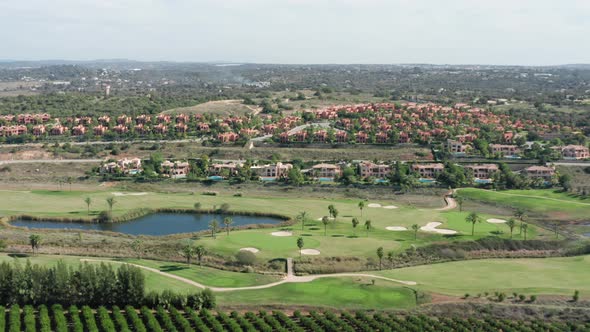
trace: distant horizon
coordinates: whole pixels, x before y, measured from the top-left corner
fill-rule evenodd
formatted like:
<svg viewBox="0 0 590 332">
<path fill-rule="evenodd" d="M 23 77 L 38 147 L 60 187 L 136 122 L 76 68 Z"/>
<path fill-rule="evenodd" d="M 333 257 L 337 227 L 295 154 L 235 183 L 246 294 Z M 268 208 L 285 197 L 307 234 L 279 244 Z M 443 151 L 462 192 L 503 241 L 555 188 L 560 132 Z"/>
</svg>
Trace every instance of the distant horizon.
<svg viewBox="0 0 590 332">
<path fill-rule="evenodd" d="M 287 65 L 302 66 L 309 65 L 313 66 L 320 65 L 339 65 L 343 66 L 366 65 L 370 66 L 373 65 L 377 66 L 381 65 L 386 66 L 479 66 L 502 67 L 553 67 L 576 66 L 590 66 L 590 62 L 586 63 L 562 63 L 538 65 L 530 64 L 505 64 L 483 63 L 414 63 L 410 62 L 404 63 L 341 63 L 336 62 L 332 63 L 301 63 L 259 62 L 237 61 L 213 60 L 196 61 L 186 60 L 143 60 L 123 58 L 118 58 L 85 59 L 54 59 L 50 58 L 28 59 L 0 59 L 0 63 L 16 63 L 20 62 L 43 63 L 47 62 L 64 63 L 106 63 L 125 62 L 134 63 L 166 63 L 189 64 L 219 64 L 242 65 L 254 64 L 257 65 Z"/>
<path fill-rule="evenodd" d="M 107 59 L 112 57 L 151 62 L 167 61 L 205 63 L 217 58 L 223 61 L 265 64 L 428 64 L 508 66 L 558 66 L 562 64 L 590 64 L 590 44 L 584 42 L 590 34 L 590 0 L 570 0 L 558 3 L 554 0 L 507 0 L 485 1 L 457 0 L 440 1 L 430 0 L 149 0 L 29 0 L 24 1 L 0 1 L 0 38 L 3 42 L 0 58 L 33 60 L 40 59 Z"/>
</svg>

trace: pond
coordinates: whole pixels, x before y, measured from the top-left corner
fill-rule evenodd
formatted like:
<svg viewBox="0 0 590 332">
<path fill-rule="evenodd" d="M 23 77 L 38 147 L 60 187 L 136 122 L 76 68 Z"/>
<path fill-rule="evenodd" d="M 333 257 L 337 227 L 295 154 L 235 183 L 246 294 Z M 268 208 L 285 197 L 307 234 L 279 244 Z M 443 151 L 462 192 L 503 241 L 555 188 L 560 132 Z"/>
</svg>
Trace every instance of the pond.
<svg viewBox="0 0 590 332">
<path fill-rule="evenodd" d="M 218 220 L 220 229 L 224 229 L 223 220 L 226 217 L 231 217 L 233 221 L 232 227 L 248 225 L 263 224 L 279 224 L 285 220 L 273 217 L 238 215 L 206 214 L 167 213 L 154 213 L 130 221 L 118 223 L 78 223 L 54 221 L 44 221 L 14 220 L 10 225 L 33 228 L 65 229 L 74 230 L 87 230 L 110 231 L 133 235 L 151 235 L 153 236 L 195 232 L 201 231 L 209 229 L 209 222 L 215 218 Z"/>
</svg>

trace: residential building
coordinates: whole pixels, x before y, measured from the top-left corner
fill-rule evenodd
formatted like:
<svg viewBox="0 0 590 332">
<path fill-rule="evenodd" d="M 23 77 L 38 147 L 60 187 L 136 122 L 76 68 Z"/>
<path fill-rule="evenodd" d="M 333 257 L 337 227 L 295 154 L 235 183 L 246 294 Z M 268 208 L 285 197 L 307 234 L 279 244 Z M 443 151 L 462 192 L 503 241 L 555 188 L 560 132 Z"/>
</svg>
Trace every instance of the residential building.
<svg viewBox="0 0 590 332">
<path fill-rule="evenodd" d="M 413 171 L 419 174 L 420 178 L 427 179 L 435 179 L 438 175 L 444 171 L 444 165 L 441 163 L 432 163 L 430 164 L 413 164 L 411 167 L 412 171 Z"/>
<path fill-rule="evenodd" d="M 499 144 L 490 144 L 489 147 L 491 152 L 496 154 L 496 153 L 500 154 L 504 156 L 515 156 L 519 154 L 520 153 L 520 149 L 519 147 L 515 145 Z"/>
<path fill-rule="evenodd" d="M 590 158 L 590 153 L 588 148 L 584 146 L 580 145 L 569 145 L 562 148 L 562 155 L 563 159 L 576 160 L 582 159 L 586 159 Z"/>
<path fill-rule="evenodd" d="M 365 178 L 372 177 L 382 179 L 388 178 L 391 173 L 391 166 L 386 164 L 378 164 L 371 162 L 360 162 L 359 166 L 361 178 Z"/>
<path fill-rule="evenodd" d="M 313 173 L 316 178 L 335 178 L 341 175 L 341 171 L 340 167 L 330 164 L 323 163 L 315 165 L 312 168 Z"/>
<path fill-rule="evenodd" d="M 465 168 L 471 170 L 475 179 L 483 180 L 487 180 L 492 178 L 493 174 L 499 170 L 499 169 L 498 165 L 494 164 L 481 164 L 479 165 L 466 165 Z"/>
<path fill-rule="evenodd" d="M 553 177 L 555 174 L 555 169 L 551 167 L 543 166 L 531 166 L 525 169 L 525 173 L 528 177 L 535 178 L 541 178 L 545 180 L 546 181 L 551 181 Z"/>
<path fill-rule="evenodd" d="M 187 162 L 176 161 L 172 162 L 167 160 L 161 164 L 162 170 L 162 175 L 173 178 L 183 178 L 187 176 L 190 170 L 190 164 Z"/>
<path fill-rule="evenodd" d="M 284 164 L 279 162 L 275 164 L 266 165 L 262 166 L 252 166 L 252 170 L 256 171 L 258 175 L 264 178 L 275 178 L 273 179 L 283 178 L 287 177 L 288 173 L 293 167 L 293 165 L 288 163 Z"/>
</svg>

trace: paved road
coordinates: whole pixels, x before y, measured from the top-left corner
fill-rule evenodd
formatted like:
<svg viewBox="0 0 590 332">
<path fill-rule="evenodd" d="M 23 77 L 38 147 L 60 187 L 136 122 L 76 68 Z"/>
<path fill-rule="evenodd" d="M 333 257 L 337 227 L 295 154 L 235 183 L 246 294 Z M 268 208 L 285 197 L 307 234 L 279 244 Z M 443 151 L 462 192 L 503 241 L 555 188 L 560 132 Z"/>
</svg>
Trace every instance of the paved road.
<svg viewBox="0 0 590 332">
<path fill-rule="evenodd" d="M 303 130 L 308 127 L 312 126 L 314 127 L 329 128 L 331 123 L 327 122 L 323 122 L 321 123 L 314 123 L 302 125 L 293 128 L 288 131 L 287 130 L 288 135 L 294 135 L 294 134 Z M 263 141 L 268 138 L 272 138 L 272 135 L 265 135 L 263 136 L 251 139 L 251 141 Z"/>
<path fill-rule="evenodd" d="M 200 143 L 205 139 L 200 138 L 198 139 L 192 139 L 170 140 L 144 140 L 122 141 L 99 141 L 77 142 L 71 142 L 67 141 L 63 142 L 57 142 L 61 144 L 68 143 L 71 145 L 77 145 L 81 146 L 88 145 L 99 145 L 118 144 L 145 143 Z M 32 143 L 10 144 L 0 144 L 0 147 L 41 147 L 46 144 L 53 144 L 56 142 L 48 142 L 41 143 Z"/>
<path fill-rule="evenodd" d="M 573 162 L 552 162 L 550 163 L 546 163 L 547 166 L 555 165 L 556 166 L 562 166 L 581 167 L 588 167 L 590 166 L 590 162 L 577 162 L 579 163 Z"/>
<path fill-rule="evenodd" d="M 253 290 L 270 288 L 279 285 L 286 283 L 299 283 L 310 282 L 319 278 L 338 277 L 366 277 L 400 283 L 406 285 L 415 285 L 418 283 L 411 281 L 404 281 L 370 274 L 358 273 L 346 273 L 326 274 L 303 276 L 296 276 L 292 274 L 292 267 L 291 268 L 291 274 L 288 273 L 286 277 L 279 281 L 267 284 L 255 286 L 230 288 L 218 287 L 211 287 L 183 277 L 161 271 L 157 269 L 131 263 L 121 263 L 137 267 L 166 277 L 171 278 L 202 289 L 208 288 L 215 292 L 224 292 L 246 290 Z M 94 262 L 117 263 L 117 262 L 107 260 L 91 259 L 80 259 L 84 262 Z M 288 271 L 289 269 L 289 258 L 288 261 Z M 292 259 L 290 264 L 292 265 Z"/>
</svg>

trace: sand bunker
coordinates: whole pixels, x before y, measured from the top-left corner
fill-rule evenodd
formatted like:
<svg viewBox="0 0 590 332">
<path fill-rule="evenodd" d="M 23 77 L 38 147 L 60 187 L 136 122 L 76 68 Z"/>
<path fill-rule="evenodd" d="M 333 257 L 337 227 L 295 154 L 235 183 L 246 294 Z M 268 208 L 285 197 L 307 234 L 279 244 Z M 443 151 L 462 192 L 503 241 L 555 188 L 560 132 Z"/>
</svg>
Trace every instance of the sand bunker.
<svg viewBox="0 0 590 332">
<path fill-rule="evenodd" d="M 321 221 L 323 220 L 323 217 L 321 217 L 316 220 Z M 330 217 L 328 217 L 328 220 L 334 220 L 334 218 Z"/>
<path fill-rule="evenodd" d="M 140 196 L 147 195 L 147 193 L 146 192 L 128 193 L 116 192 L 111 193 L 115 196 Z"/>
<path fill-rule="evenodd" d="M 386 205 L 388 206 L 383 206 L 384 209 L 396 209 L 399 207 L 392 205 Z"/>
<path fill-rule="evenodd" d="M 400 226 L 390 226 L 386 227 L 386 230 L 393 231 L 406 231 L 407 229 L 406 227 Z"/>
<path fill-rule="evenodd" d="M 304 249 L 300 252 L 304 255 L 320 255 L 320 251 L 315 249 Z"/>
<path fill-rule="evenodd" d="M 487 219 L 488 224 L 489 223 L 496 224 L 506 223 L 507 221 L 502 219 L 490 218 L 491 219 Z"/>
<path fill-rule="evenodd" d="M 420 229 L 427 232 L 431 232 L 448 235 L 455 234 L 457 233 L 457 231 L 446 229 L 438 229 L 437 227 L 443 223 L 437 222 L 431 222 L 424 226 L 420 228 Z"/>
<path fill-rule="evenodd" d="M 292 232 L 286 231 L 279 231 L 275 232 L 272 232 L 271 234 L 272 236 L 285 237 L 292 236 Z"/>
<path fill-rule="evenodd" d="M 370 208 L 380 208 L 381 206 L 381 204 L 375 203 L 371 203 L 367 205 Z"/>
<path fill-rule="evenodd" d="M 248 251 L 254 253 L 258 253 L 259 251 L 259 249 L 251 247 L 247 247 L 245 248 L 241 248 L 240 251 Z"/>
</svg>

